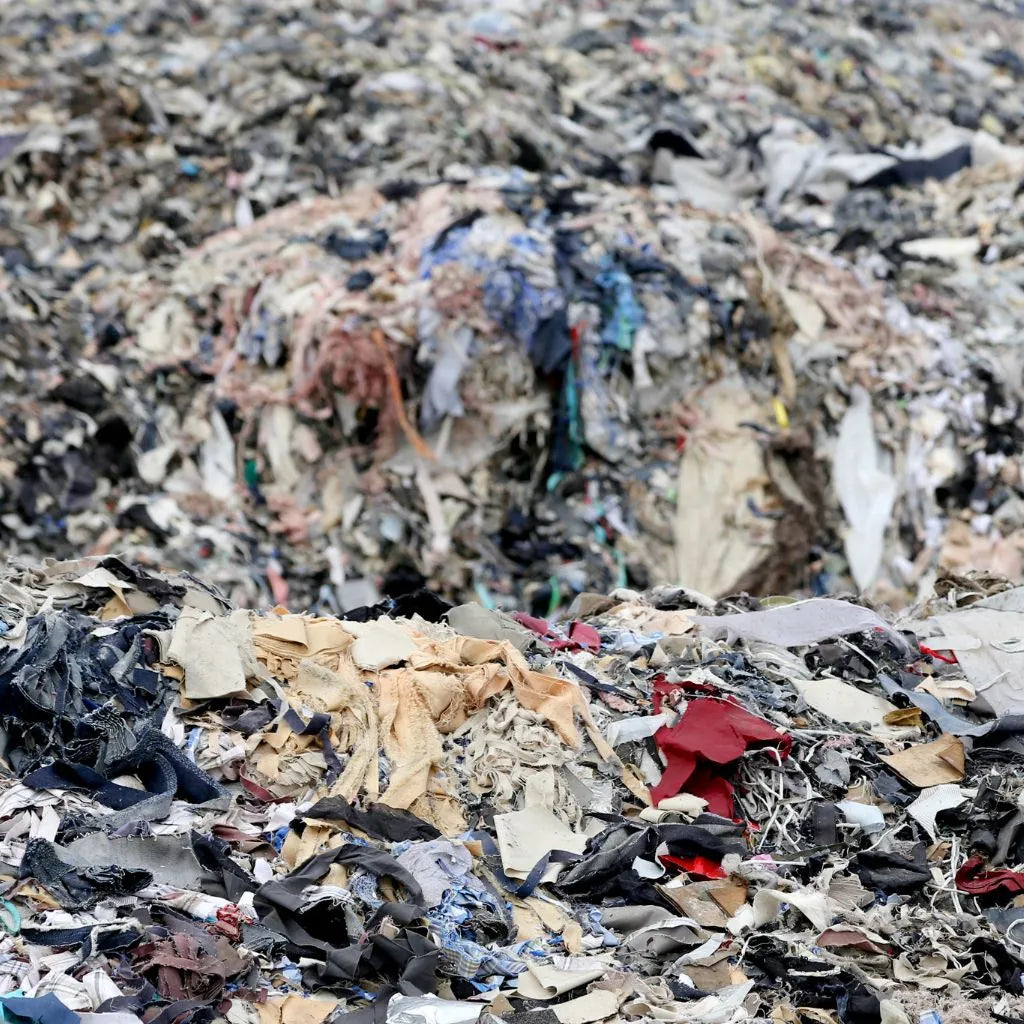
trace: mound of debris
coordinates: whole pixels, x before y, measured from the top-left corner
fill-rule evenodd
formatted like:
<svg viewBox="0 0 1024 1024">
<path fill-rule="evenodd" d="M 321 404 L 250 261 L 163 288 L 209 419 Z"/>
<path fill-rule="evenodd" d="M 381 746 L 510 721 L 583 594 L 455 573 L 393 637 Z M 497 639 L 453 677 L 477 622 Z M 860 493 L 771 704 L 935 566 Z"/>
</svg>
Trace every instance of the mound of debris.
<svg viewBox="0 0 1024 1024">
<path fill-rule="evenodd" d="M 9 59 L 0 88 L 11 112 L 0 128 L 0 356 L 3 366 L 0 540 L 7 551 L 37 558 L 113 551 L 202 573 L 248 607 L 288 600 L 330 614 L 430 585 L 450 598 L 547 615 L 583 591 L 684 581 L 711 594 L 862 591 L 899 604 L 929 591 L 940 567 L 1021 575 L 1024 528 L 1020 425 L 1021 125 L 1015 101 L 1022 27 L 1010 4 L 877 5 L 690 3 L 670 12 L 641 4 L 348 4 L 344 12 L 314 2 L 190 4 L 161 13 L 136 0 L 65 3 L 57 13 L 17 0 L 3 8 Z"/>
<path fill-rule="evenodd" d="M 239 610 L 195 576 L 161 574 L 112 558 L 7 570 L 1 584 L 0 694 L 5 776 L 0 784 L 0 857 L 3 867 L 0 1005 L 7 1020 L 76 1024 L 430 1022 L 752 1021 L 899 1024 L 932 1010 L 945 1022 L 1022 1019 L 1024 967 L 1016 934 L 1024 885 L 1020 772 L 1024 701 L 1012 670 L 1024 633 L 1024 590 L 990 577 L 943 577 L 937 593 L 898 621 L 838 599 L 718 601 L 682 588 L 580 595 L 564 622 L 446 602 L 425 589 L 407 596 L 401 609 L 362 608 L 345 617 Z"/>
</svg>

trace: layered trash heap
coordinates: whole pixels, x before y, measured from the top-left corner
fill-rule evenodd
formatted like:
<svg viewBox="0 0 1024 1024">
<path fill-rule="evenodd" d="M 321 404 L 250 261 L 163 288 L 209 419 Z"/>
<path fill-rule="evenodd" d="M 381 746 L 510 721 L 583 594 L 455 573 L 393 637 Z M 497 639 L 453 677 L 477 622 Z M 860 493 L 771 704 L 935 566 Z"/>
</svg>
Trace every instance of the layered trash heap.
<svg viewBox="0 0 1024 1024">
<path fill-rule="evenodd" d="M 1020 579 L 1024 546 L 1024 484 L 1021 469 L 1021 75 L 1022 24 L 1014 3 L 679 3 L 354 3 L 193 1 L 160 9 L 139 0 L 66 0 L 58 9 L 12 0 L 0 12 L 5 61 L 0 87 L 0 347 L 5 384 L 0 397 L 0 539 L 5 551 L 33 558 L 113 553 L 199 572 L 247 608 L 282 602 L 330 615 L 429 586 L 449 599 L 544 616 L 567 609 L 579 592 L 683 582 L 710 595 L 867 592 L 900 606 L 929 591 L 941 570 L 981 569 Z"/>
<path fill-rule="evenodd" d="M 564 624 L 445 601 L 426 589 L 404 595 L 399 607 L 353 609 L 345 618 L 236 608 L 194 575 L 166 575 L 112 558 L 8 568 L 1 582 L 0 713 L 4 774 L 0 789 L 0 1001 L 5 1021 L 45 1024 L 320 1024 L 324 1022 L 583 1024 L 610 1022 L 904 1024 L 920 1020 L 1020 1022 L 1024 1013 L 1024 966 L 1018 934 L 1024 891 L 1020 765 L 1024 705 L 1016 679 L 1024 640 L 1024 589 L 990 577 L 942 577 L 933 596 L 896 621 L 862 605 L 830 598 L 720 601 L 681 587 L 580 594 Z"/>
</svg>

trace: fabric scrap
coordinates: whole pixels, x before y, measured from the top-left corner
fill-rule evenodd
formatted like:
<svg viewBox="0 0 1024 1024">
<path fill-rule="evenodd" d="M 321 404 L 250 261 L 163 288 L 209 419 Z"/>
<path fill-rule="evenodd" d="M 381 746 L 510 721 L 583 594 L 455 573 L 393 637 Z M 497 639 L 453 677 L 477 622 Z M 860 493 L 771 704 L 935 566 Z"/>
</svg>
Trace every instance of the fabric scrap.
<svg viewBox="0 0 1024 1024">
<path fill-rule="evenodd" d="M 727 817 L 733 814 L 732 784 L 721 773 L 721 768 L 734 764 L 749 747 L 771 746 L 779 758 L 786 758 L 792 743 L 791 738 L 730 700 L 698 698 L 687 703 L 681 721 L 675 726 L 663 726 L 655 735 L 655 741 L 668 762 L 661 780 L 650 792 L 655 806 L 663 799 L 674 796 L 684 790 L 708 801 L 708 811 Z M 664 695 L 655 699 L 655 712 L 660 712 Z"/>
</svg>

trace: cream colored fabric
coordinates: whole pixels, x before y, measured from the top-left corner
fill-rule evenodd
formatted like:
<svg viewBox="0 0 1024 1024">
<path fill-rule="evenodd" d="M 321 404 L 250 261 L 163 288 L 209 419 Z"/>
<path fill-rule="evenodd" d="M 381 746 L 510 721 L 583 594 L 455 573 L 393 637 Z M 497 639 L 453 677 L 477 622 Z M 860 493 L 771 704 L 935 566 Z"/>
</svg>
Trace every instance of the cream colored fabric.
<svg viewBox="0 0 1024 1024">
<path fill-rule="evenodd" d="M 336 672 L 308 659 L 299 662 L 294 680 L 287 692 L 293 705 L 309 712 L 328 712 L 331 717 L 330 735 L 332 747 L 345 764 L 342 773 L 330 789 L 331 794 L 353 799 L 360 791 L 375 799 L 379 791 L 378 761 L 379 747 L 379 730 L 377 710 L 372 695 L 350 662 L 341 659 L 340 671 Z M 298 797 L 321 788 L 327 767 L 317 736 L 298 736 L 283 719 L 274 729 L 255 734 L 247 743 L 248 776 L 276 796 Z"/>
<path fill-rule="evenodd" d="M 296 615 L 253 617 L 251 623 L 253 641 L 259 658 L 275 677 L 288 680 L 294 679 L 301 661 L 308 658 L 331 669 L 337 670 L 340 656 L 354 643 L 354 636 L 345 629 L 340 620 Z"/>
<path fill-rule="evenodd" d="M 512 731 L 508 744 L 496 750 L 497 762 L 487 766 L 487 751 L 478 746 L 472 753 L 482 764 L 481 792 L 508 789 L 503 768 L 525 786 L 530 772 L 516 769 L 516 755 L 529 767 L 561 766 L 583 743 L 575 720 L 578 713 L 600 756 L 617 764 L 618 760 L 594 724 L 584 695 L 576 682 L 532 670 L 519 650 L 508 642 L 462 636 L 442 627 L 421 632 L 414 622 L 387 621 L 376 628 L 329 619 L 284 615 L 252 619 L 253 642 L 259 657 L 273 675 L 286 681 L 285 696 L 305 720 L 314 711 L 331 713 L 330 742 L 345 767 L 329 792 L 350 799 L 362 794 L 396 808 L 408 809 L 450 835 L 465 829 L 462 803 L 445 770 L 445 737 L 475 720 L 494 697 L 510 691 L 509 702 L 502 705 Z M 282 720 L 274 729 L 253 738 L 246 752 L 249 776 L 276 796 L 294 797 L 326 791 L 322 781 L 326 770 L 318 736 L 298 736 Z M 388 784 L 380 794 L 378 764 L 381 750 L 387 760 Z M 551 785 L 554 803 L 570 800 L 572 795 Z M 579 807 L 562 808 L 566 821 L 578 817 Z M 479 734 L 483 743 L 488 730 L 485 718 Z M 646 799 L 646 792 L 636 786 L 639 799 Z"/>
</svg>

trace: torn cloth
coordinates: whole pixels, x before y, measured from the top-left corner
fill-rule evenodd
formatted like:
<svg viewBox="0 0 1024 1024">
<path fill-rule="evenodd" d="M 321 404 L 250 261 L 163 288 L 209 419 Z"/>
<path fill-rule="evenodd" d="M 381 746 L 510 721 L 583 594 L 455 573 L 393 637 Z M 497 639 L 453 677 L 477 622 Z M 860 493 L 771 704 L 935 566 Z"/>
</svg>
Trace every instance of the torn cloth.
<svg viewBox="0 0 1024 1024">
<path fill-rule="evenodd" d="M 515 621 L 536 633 L 547 646 L 554 650 L 577 650 L 582 648 L 594 651 L 600 650 L 601 640 L 600 635 L 596 629 L 578 620 L 573 620 L 568 629 L 567 637 L 563 638 L 554 632 L 546 619 L 534 617 L 520 612 L 513 616 Z"/>
<path fill-rule="evenodd" d="M 650 790 L 654 804 L 684 791 L 707 800 L 709 812 L 726 817 L 733 817 L 733 786 L 721 773 L 721 766 L 731 765 L 751 746 L 772 745 L 780 758 L 787 757 L 792 744 L 791 738 L 730 700 L 698 698 L 687 704 L 681 720 L 675 726 L 663 726 L 655 735 L 655 741 L 668 762 L 660 782 Z M 655 696 L 655 711 L 660 714 L 665 690 L 657 686 Z"/>
<path fill-rule="evenodd" d="M 390 855 L 367 847 L 349 844 L 314 856 L 288 875 L 265 883 L 255 895 L 253 904 L 264 926 L 285 937 L 305 957 L 321 962 L 305 970 L 304 981 L 312 988 L 331 986 L 376 975 L 416 992 L 433 991 L 436 986 L 434 974 L 439 954 L 432 941 L 408 927 L 424 915 L 422 890 L 412 875 Z M 388 900 L 378 903 L 372 916 L 363 922 L 353 918 L 343 903 L 331 910 L 328 903 L 319 908 L 307 899 L 306 891 L 335 868 L 360 869 L 377 879 L 390 878 L 407 892 L 406 901 Z M 397 934 L 380 930 L 387 918 L 401 928 Z"/>
<path fill-rule="evenodd" d="M 988 903 L 999 902 L 1006 903 L 1013 897 L 1024 893 L 1024 873 L 1006 869 L 986 870 L 984 858 L 976 855 L 965 861 L 956 872 L 955 881 L 959 891 L 981 898 Z"/>
</svg>

